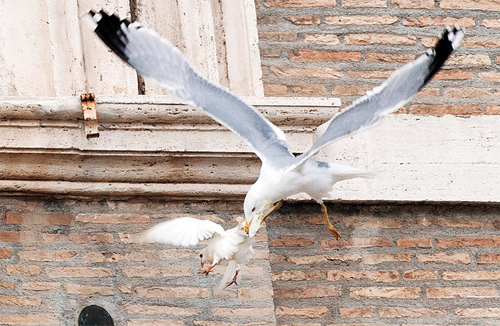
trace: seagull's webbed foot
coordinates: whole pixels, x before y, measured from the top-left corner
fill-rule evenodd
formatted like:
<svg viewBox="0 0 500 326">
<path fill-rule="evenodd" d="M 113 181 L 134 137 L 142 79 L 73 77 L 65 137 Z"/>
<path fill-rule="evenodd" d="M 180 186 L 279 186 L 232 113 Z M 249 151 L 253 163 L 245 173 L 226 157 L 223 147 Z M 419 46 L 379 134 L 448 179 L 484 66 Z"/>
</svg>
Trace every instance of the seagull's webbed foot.
<svg viewBox="0 0 500 326">
<path fill-rule="evenodd" d="M 325 203 L 320 203 L 322 208 L 322 211 L 325 217 L 327 225 L 327 227 L 331 234 L 338 240 L 341 238 L 341 235 L 331 223 L 327 212 L 327 207 L 323 204 Z"/>
<path fill-rule="evenodd" d="M 226 283 L 226 288 L 233 284 L 238 285 L 236 281 L 237 277 L 239 273 L 239 270 L 237 270 L 232 280 Z"/>
<path fill-rule="evenodd" d="M 198 269 L 198 273 L 201 274 L 203 274 L 208 275 L 217 264 L 216 264 L 209 266 L 210 267 L 204 269 L 202 268 Z"/>
</svg>

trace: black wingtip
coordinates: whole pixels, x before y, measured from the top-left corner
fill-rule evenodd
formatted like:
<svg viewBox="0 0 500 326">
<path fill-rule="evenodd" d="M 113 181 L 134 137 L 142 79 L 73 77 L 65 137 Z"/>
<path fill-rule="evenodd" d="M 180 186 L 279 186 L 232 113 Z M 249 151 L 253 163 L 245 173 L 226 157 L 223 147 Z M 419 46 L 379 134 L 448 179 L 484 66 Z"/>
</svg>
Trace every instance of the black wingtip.
<svg viewBox="0 0 500 326">
<path fill-rule="evenodd" d="M 131 23 L 125 19 L 121 20 L 116 14 L 108 15 L 104 10 L 100 10 L 98 13 L 92 10 L 89 10 L 88 14 L 96 25 L 94 29 L 95 33 L 99 36 L 104 43 L 122 59 L 126 62 L 128 62 L 128 57 L 125 52 L 125 49 L 128 43 L 127 35 L 122 30 L 122 26 L 126 27 Z"/>
<path fill-rule="evenodd" d="M 424 80 L 424 85 L 434 76 L 454 50 L 459 46 L 464 35 L 464 30 L 456 26 L 453 27 L 447 27 L 443 32 L 438 41 L 436 46 L 427 54 L 434 57 L 428 69 L 428 72 Z"/>
</svg>

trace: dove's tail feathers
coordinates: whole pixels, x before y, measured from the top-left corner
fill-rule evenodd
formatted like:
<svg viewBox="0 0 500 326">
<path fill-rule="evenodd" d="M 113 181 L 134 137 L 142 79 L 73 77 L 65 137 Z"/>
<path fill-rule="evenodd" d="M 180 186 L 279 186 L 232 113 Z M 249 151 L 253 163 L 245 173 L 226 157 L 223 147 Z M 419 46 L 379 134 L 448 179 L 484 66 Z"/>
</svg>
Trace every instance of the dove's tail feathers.
<svg viewBox="0 0 500 326">
<path fill-rule="evenodd" d="M 226 284 L 232 280 L 236 273 L 240 268 L 239 264 L 235 261 L 234 260 L 230 260 L 227 266 L 226 271 L 222 279 L 219 284 L 215 290 L 216 293 L 220 293 L 222 291 L 226 288 Z"/>
</svg>

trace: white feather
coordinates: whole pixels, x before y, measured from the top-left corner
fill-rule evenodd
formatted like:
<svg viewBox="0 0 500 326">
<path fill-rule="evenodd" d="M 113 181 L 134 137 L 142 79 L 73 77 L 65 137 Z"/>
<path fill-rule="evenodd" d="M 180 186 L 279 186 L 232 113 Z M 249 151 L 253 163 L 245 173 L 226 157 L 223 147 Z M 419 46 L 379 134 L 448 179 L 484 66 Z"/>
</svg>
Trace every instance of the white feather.
<svg viewBox="0 0 500 326">
<path fill-rule="evenodd" d="M 146 242 L 157 242 L 169 244 L 177 246 L 187 247 L 197 245 L 200 241 L 211 238 L 216 233 L 223 235 L 225 232 L 222 226 L 216 223 L 206 220 L 201 220 L 189 217 L 183 217 L 160 223 L 144 233 L 142 237 Z"/>
</svg>

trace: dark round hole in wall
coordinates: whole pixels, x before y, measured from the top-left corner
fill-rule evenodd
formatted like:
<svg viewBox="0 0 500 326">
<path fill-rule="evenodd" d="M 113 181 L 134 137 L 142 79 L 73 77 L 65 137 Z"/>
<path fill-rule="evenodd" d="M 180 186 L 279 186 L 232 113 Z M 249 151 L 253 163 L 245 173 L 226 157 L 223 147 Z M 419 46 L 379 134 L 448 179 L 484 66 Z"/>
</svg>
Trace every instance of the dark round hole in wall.
<svg viewBox="0 0 500 326">
<path fill-rule="evenodd" d="M 81 312 L 78 319 L 78 326 L 112 326 L 114 325 L 112 317 L 109 314 L 105 309 L 99 306 L 95 305 L 91 305 L 84 308 Z"/>
</svg>

